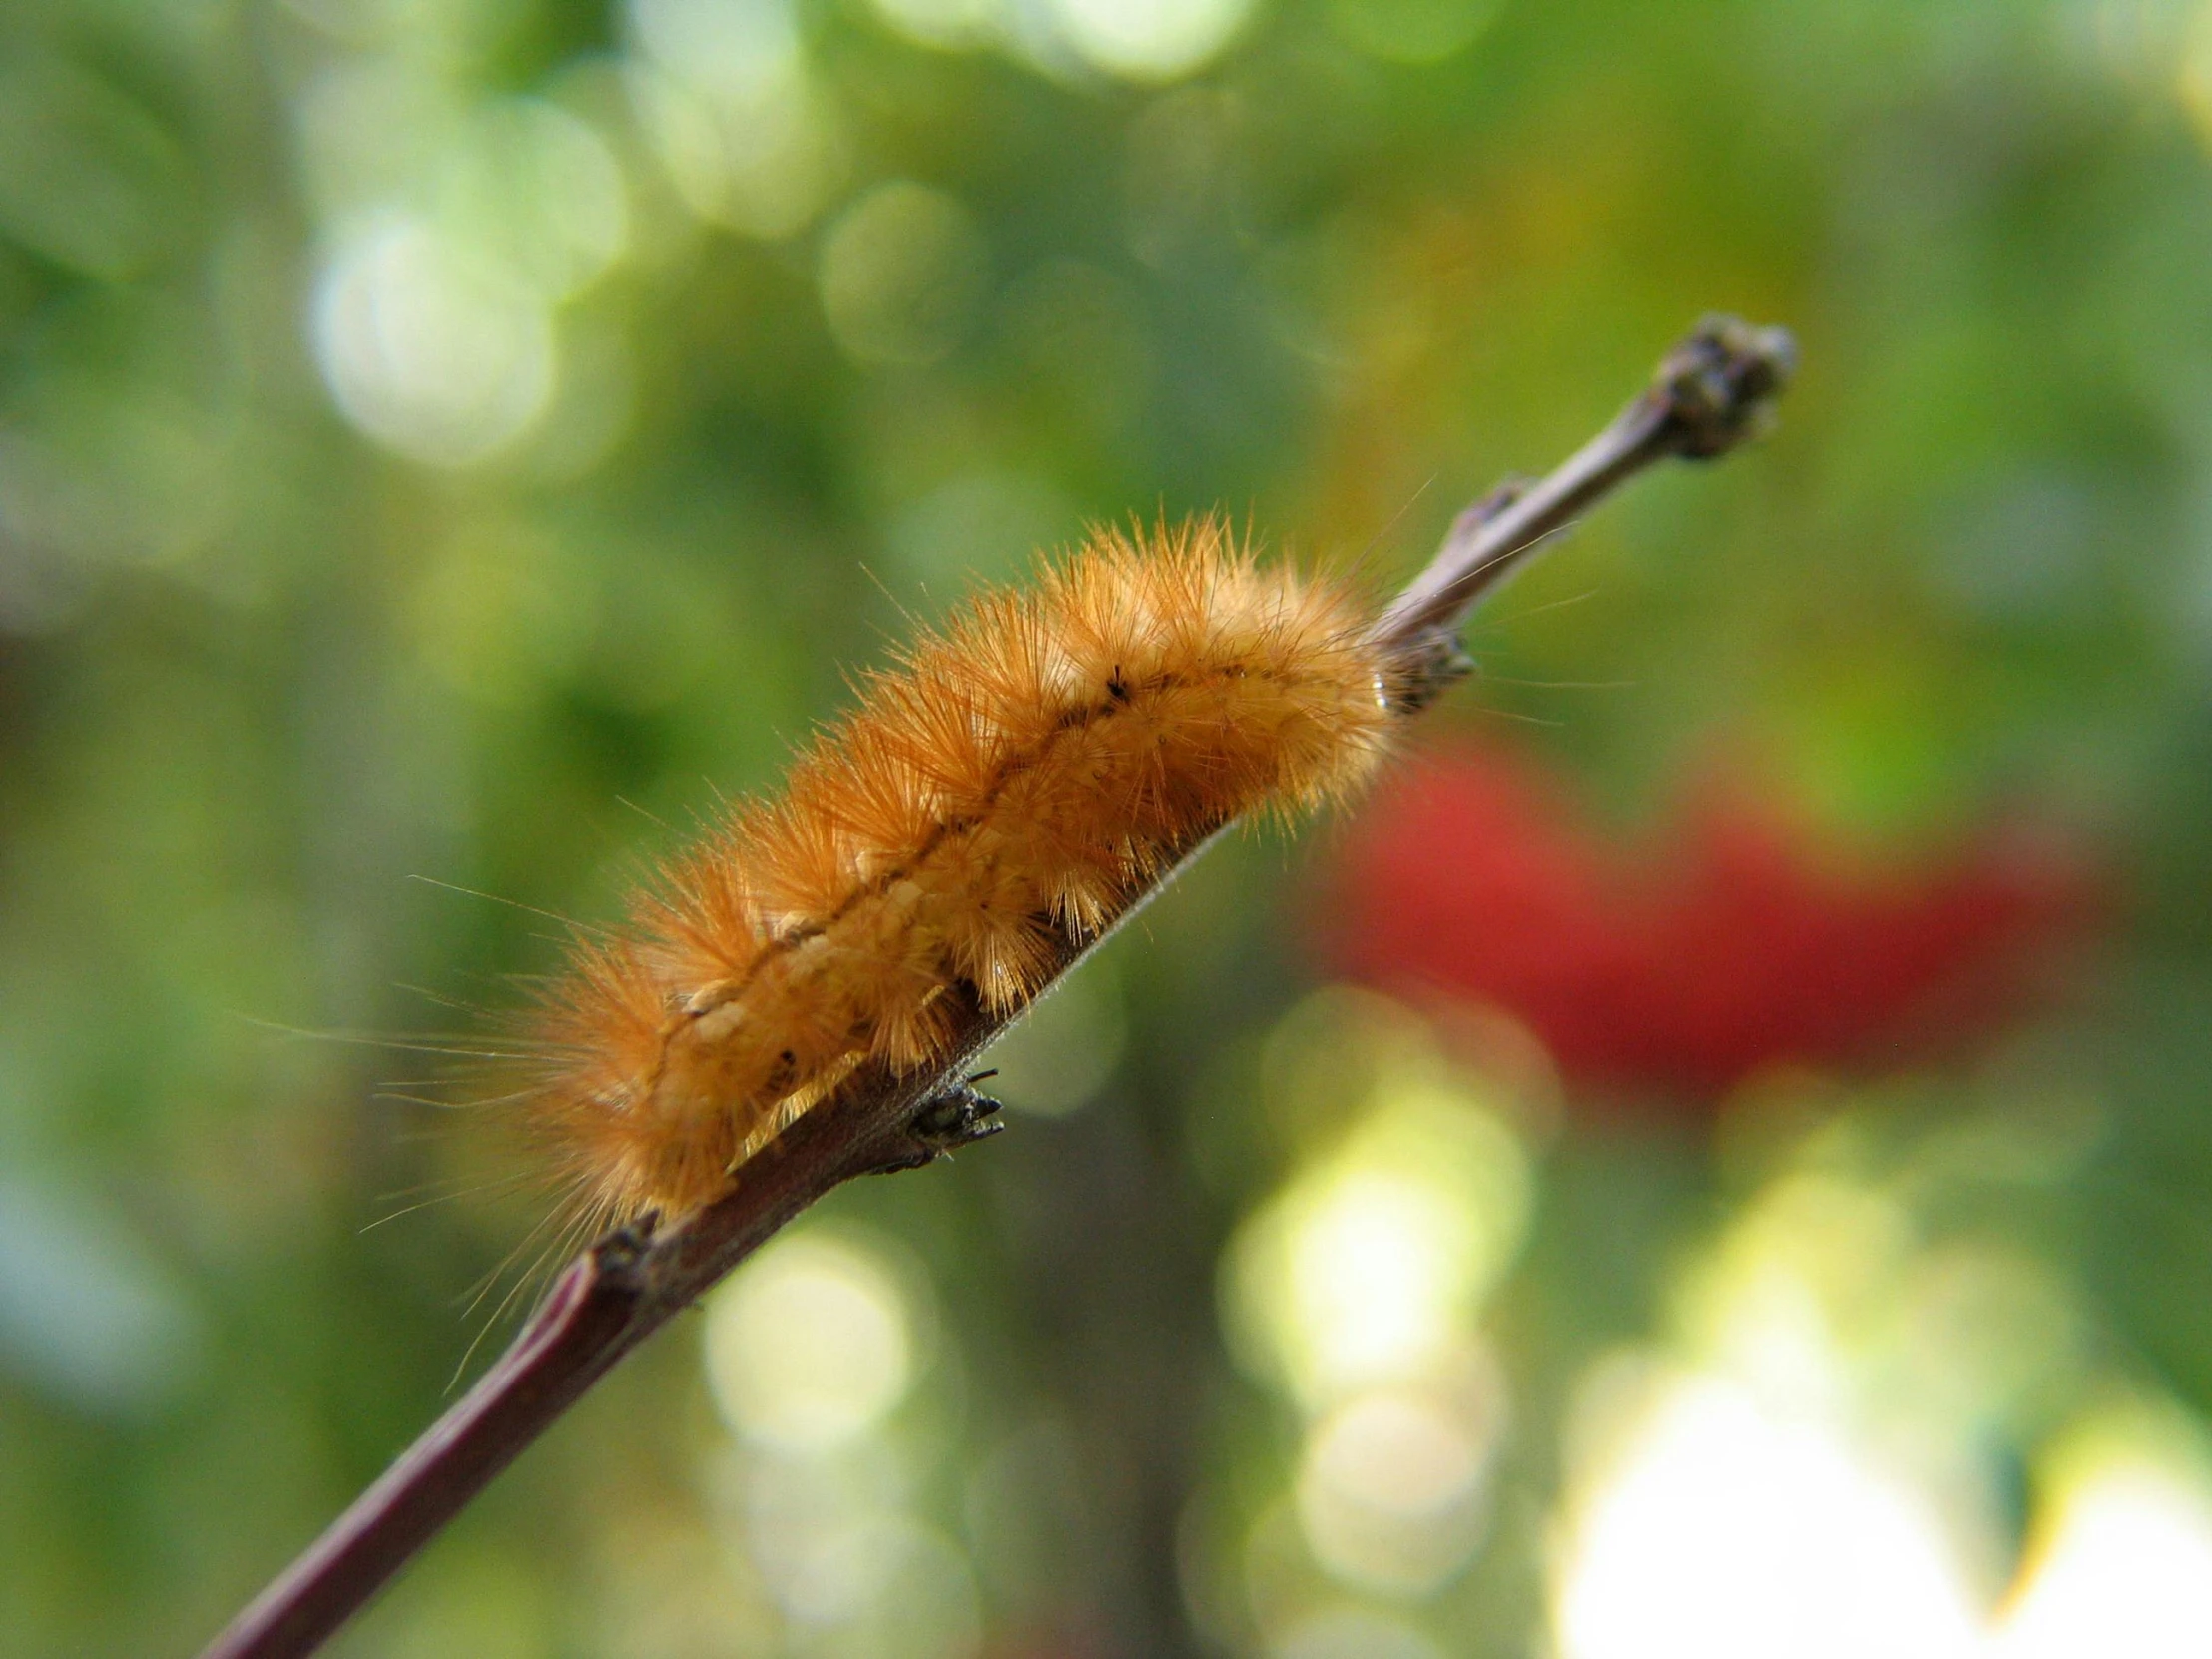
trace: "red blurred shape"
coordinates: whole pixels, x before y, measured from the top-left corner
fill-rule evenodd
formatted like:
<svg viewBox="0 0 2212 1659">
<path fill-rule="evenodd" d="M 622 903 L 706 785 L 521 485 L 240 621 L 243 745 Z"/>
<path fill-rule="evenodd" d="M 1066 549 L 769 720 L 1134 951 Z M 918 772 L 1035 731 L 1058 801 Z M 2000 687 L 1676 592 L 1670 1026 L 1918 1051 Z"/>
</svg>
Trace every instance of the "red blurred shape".
<svg viewBox="0 0 2212 1659">
<path fill-rule="evenodd" d="M 1469 744 L 1415 762 L 1386 785 L 1349 831 L 1333 884 L 1327 931 L 1334 960 L 1354 976 L 1397 991 L 1440 991 L 1501 1005 L 1536 1032 L 1570 1077 L 1715 1098 L 1747 1074 L 1776 1063 L 1880 1064 L 1970 1036 L 2021 1009 L 2053 944 L 2077 935 L 2094 910 L 2097 884 L 2081 859 L 2024 827 L 1999 825 L 1937 863 L 1875 872 L 1815 844 L 1802 819 L 1743 786 L 1705 788 L 1667 844 L 1639 856 L 1603 842 L 1555 781 L 1524 758 Z"/>
</svg>

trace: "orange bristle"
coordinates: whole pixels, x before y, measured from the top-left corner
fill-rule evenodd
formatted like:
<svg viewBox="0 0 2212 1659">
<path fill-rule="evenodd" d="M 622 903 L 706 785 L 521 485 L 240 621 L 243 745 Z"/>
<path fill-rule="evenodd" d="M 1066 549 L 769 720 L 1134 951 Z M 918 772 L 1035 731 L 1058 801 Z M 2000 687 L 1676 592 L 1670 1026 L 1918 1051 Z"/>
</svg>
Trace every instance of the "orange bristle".
<svg viewBox="0 0 2212 1659">
<path fill-rule="evenodd" d="M 1350 588 L 1259 565 L 1218 518 L 1144 535 L 1103 532 L 1027 590 L 986 593 L 863 685 L 860 705 L 798 759 L 781 802 L 747 807 L 673 863 L 636 906 L 629 933 L 577 943 L 532 1032 L 541 1067 L 520 1108 L 584 1213 L 616 1219 L 687 1214 L 728 1191 L 743 1161 L 865 1061 L 906 1073 L 939 1072 L 953 1061 L 949 994 L 964 984 L 993 1016 L 1018 1014 L 1074 945 L 1106 931 L 1167 867 L 1220 826 L 1256 810 L 1307 808 L 1363 779 L 1384 742 L 1388 667 L 1369 640 L 1370 613 Z"/>
</svg>

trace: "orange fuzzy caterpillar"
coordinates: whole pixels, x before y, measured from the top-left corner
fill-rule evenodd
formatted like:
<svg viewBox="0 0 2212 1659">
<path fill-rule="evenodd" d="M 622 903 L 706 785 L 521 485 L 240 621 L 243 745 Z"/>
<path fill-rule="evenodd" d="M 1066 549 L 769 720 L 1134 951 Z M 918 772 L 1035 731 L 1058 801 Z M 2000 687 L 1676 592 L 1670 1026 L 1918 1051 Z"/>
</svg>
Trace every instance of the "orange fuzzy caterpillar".
<svg viewBox="0 0 2212 1659">
<path fill-rule="evenodd" d="M 1382 750 L 1391 669 L 1369 640 L 1370 612 L 1347 588 L 1259 566 L 1217 519 L 1143 537 L 1103 534 L 1026 590 L 989 592 L 863 687 L 861 705 L 799 758 L 783 800 L 746 808 L 668 868 L 623 935 L 578 944 L 534 1034 L 544 1065 L 522 1107 L 592 1219 L 685 1214 L 723 1194 L 740 1163 L 867 1059 L 907 1072 L 941 1070 L 952 1060 L 948 994 L 964 982 L 993 1015 L 1018 1013 L 1075 944 L 1108 929 L 1168 866 L 1221 825 L 1256 809 L 1310 806 L 1362 779 Z"/>
</svg>

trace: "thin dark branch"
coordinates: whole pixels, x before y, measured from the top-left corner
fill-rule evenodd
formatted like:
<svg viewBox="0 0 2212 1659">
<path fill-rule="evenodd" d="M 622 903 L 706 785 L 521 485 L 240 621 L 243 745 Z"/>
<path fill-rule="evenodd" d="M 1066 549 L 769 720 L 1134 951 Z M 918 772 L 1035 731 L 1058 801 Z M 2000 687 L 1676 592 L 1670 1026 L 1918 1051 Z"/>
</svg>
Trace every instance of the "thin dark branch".
<svg viewBox="0 0 2212 1659">
<path fill-rule="evenodd" d="M 206 1649 L 203 1659 L 294 1659 L 315 1649 L 616 1363 L 808 1206 L 854 1176 L 914 1167 L 996 1126 L 984 1118 L 922 1111 L 1003 1027 L 969 995 L 957 1009 L 955 1056 L 941 1073 L 902 1076 L 867 1066 L 746 1164 L 743 1182 L 726 1197 L 663 1232 L 623 1229 L 600 1239 L 566 1269 L 516 1341 L 466 1394 Z M 1650 388 L 1555 472 L 1525 488 L 1507 487 L 1460 515 L 1435 558 L 1378 621 L 1375 638 L 1409 668 L 1408 711 L 1425 705 L 1460 672 L 1455 632 L 1475 604 L 1588 507 L 1644 467 L 1669 456 L 1708 458 L 1726 452 L 1757 426 L 1793 366 L 1787 334 L 1710 317 L 1664 360 Z M 1099 939 L 1062 934 L 1056 970 L 1070 969 Z M 1208 834 L 1181 848 L 1176 867 L 1201 851 Z"/>
<path fill-rule="evenodd" d="M 1651 385 L 1607 427 L 1546 477 L 1526 486 L 1507 486 L 1459 515 L 1434 559 L 1390 606 L 1377 627 L 1380 640 L 1417 650 L 1426 641 L 1453 635 L 1472 608 L 1524 562 L 1525 556 L 1623 482 L 1654 462 L 1671 457 L 1709 459 L 1724 454 L 1761 427 L 1794 367 L 1795 345 L 1786 331 L 1715 316 L 1707 318 L 1663 359 Z"/>
</svg>

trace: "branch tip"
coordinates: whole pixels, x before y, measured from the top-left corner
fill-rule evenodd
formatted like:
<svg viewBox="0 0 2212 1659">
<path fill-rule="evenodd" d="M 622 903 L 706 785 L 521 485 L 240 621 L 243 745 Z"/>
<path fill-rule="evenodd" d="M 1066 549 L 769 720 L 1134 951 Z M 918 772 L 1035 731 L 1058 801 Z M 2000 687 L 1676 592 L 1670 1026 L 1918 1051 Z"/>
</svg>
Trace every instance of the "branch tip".
<svg viewBox="0 0 2212 1659">
<path fill-rule="evenodd" d="M 1761 435 L 1773 424 L 1774 402 L 1796 372 L 1797 348 L 1793 335 L 1782 327 L 1752 325 L 1736 317 L 1717 313 L 1708 315 L 1661 362 L 1650 394 L 1660 400 L 1676 439 L 1676 452 L 1689 459 L 1712 459 L 1724 454 L 1747 438 Z"/>
</svg>

